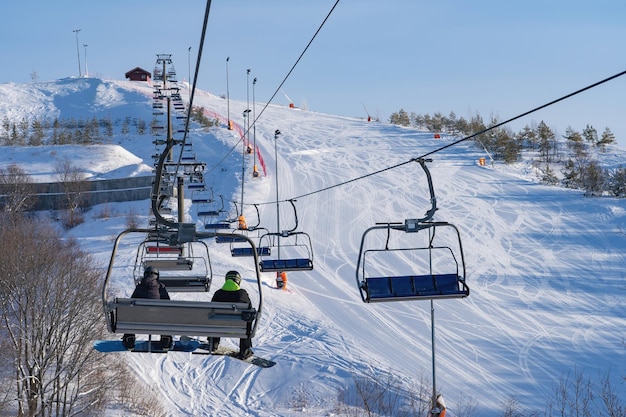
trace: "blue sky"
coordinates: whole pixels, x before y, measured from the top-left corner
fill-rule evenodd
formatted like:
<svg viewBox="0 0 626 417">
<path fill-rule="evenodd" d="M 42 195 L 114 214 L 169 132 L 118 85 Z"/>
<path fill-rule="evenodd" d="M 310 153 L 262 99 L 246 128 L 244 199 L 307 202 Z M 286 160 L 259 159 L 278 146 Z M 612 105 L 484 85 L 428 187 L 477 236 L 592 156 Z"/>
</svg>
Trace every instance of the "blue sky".
<svg viewBox="0 0 626 417">
<path fill-rule="evenodd" d="M 523 2 L 394 0 L 386 2 L 367 0 L 341 0 L 320 32 L 273 102 L 287 105 L 285 93 L 296 106 L 338 115 L 366 117 L 366 112 L 385 121 L 400 108 L 420 114 L 440 112 L 469 118 L 478 111 L 487 122 L 493 116 L 505 120 L 610 76 L 626 69 L 623 41 L 626 37 L 626 3 L 611 1 L 527 1 Z M 157 53 L 171 53 L 180 79 L 188 78 L 190 64 L 195 68 L 206 1 L 103 2 L 64 0 L 54 2 L 27 0 L 3 5 L 3 23 L 0 27 L 5 63 L 0 74 L 0 82 L 30 82 L 34 70 L 41 81 L 79 75 L 75 29 L 81 29 L 78 36 L 81 70 L 103 78 L 123 79 L 125 72 L 137 66 L 153 71 Z M 226 57 L 231 57 L 228 66 L 230 98 L 266 102 L 273 94 L 334 4 L 335 0 L 314 1 L 212 1 L 198 87 L 219 95 L 226 94 Z M 626 146 L 623 97 L 626 87 L 625 76 L 510 124 L 515 131 L 527 124 L 543 120 L 561 135 L 569 125 L 580 131 L 589 123 L 600 132 L 609 126 L 622 146 Z M 258 78 L 253 90 L 252 78 Z"/>
</svg>

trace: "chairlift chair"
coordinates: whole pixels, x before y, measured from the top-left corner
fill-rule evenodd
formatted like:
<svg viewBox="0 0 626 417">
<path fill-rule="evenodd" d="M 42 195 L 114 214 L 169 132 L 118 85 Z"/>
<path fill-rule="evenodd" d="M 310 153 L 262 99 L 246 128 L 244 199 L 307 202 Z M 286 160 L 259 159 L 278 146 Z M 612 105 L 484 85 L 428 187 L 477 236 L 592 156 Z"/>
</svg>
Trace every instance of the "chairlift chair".
<svg viewBox="0 0 626 417">
<path fill-rule="evenodd" d="M 205 292 L 209 290 L 212 278 L 212 270 L 208 247 L 204 241 L 200 241 L 171 244 L 157 241 L 155 244 L 150 238 L 139 245 L 137 252 L 133 275 L 135 284 L 139 283 L 143 276 L 143 271 L 149 267 L 157 267 L 160 272 L 160 280 L 166 287 L 169 292 Z"/>
<path fill-rule="evenodd" d="M 469 296 L 469 289 L 465 281 L 465 268 L 463 251 L 459 232 L 455 225 L 445 222 L 421 222 L 417 225 L 415 220 L 406 220 L 404 224 L 392 223 L 376 225 L 367 229 L 362 238 L 356 273 L 357 284 L 363 301 L 368 303 L 375 302 L 461 298 Z M 445 242 L 438 243 L 438 235 L 442 235 Z"/>
<path fill-rule="evenodd" d="M 469 289 L 465 281 L 465 264 L 461 238 L 458 228 L 450 223 L 431 220 L 437 209 L 432 179 L 426 163 L 432 161 L 421 158 L 416 160 L 422 168 L 427 178 L 430 195 L 431 206 L 423 218 L 407 219 L 403 222 L 380 223 L 367 229 L 362 236 L 356 271 L 356 281 L 363 301 L 367 303 L 410 300 L 462 298 L 469 296 Z"/>
<path fill-rule="evenodd" d="M 269 248 L 266 254 L 261 255 L 260 268 L 262 272 L 301 271 L 313 270 L 313 258 L 311 238 L 306 232 L 288 232 L 286 233 L 267 233 L 261 237 L 259 247 Z M 269 258 L 274 252 L 278 253 L 278 257 L 274 258 Z M 279 254 L 282 250 L 283 254 Z"/>
<path fill-rule="evenodd" d="M 203 301 L 138 299 L 114 296 L 113 289 L 120 286 L 111 284 L 115 278 L 113 273 L 117 256 L 117 250 L 123 238 L 133 234 L 148 234 L 152 229 L 127 229 L 118 235 L 115 241 L 102 290 L 103 308 L 108 331 L 112 333 L 151 334 L 168 334 L 174 336 L 228 337 L 237 338 L 254 338 L 261 314 L 263 301 L 261 279 L 255 249 L 249 265 L 253 268 L 257 291 L 256 304 L 251 308 L 246 304 L 240 303 Z M 179 225 L 177 244 L 198 243 L 204 239 L 216 237 L 216 233 L 197 232 L 188 228 L 183 231 L 182 225 Z M 145 254 L 149 252 L 156 253 L 160 251 L 144 248 L 153 247 L 146 242 L 140 251 Z M 243 237 L 253 249 L 255 244 L 250 238 Z M 248 286 L 249 290 L 254 291 L 254 286 Z M 233 267 L 241 269 L 241 263 Z"/>
<path fill-rule="evenodd" d="M 222 196 L 219 197 L 222 199 L 221 204 L 214 200 L 208 200 L 204 202 L 199 202 L 201 203 L 196 202 L 197 206 L 197 217 L 216 217 L 220 216 L 220 214 L 224 212 L 224 205 Z"/>
<path fill-rule="evenodd" d="M 300 231 L 296 232 L 298 224 L 298 219 L 295 205 L 293 200 L 289 200 L 294 210 L 295 225 L 292 229 L 279 232 L 267 232 L 259 238 L 259 247 L 266 247 L 270 249 L 269 253 L 261 256 L 260 268 L 262 272 L 303 271 L 313 270 L 313 254 L 311 238 L 307 233 Z M 275 253 L 276 257 L 269 258 Z"/>
<path fill-rule="evenodd" d="M 192 203 L 197 204 L 197 216 L 203 218 L 204 218 L 204 226 L 205 230 L 217 230 L 230 229 L 234 220 L 223 218 L 223 214 L 227 211 L 224 208 L 224 200 L 222 195 L 219 195 L 220 200 L 219 202 L 213 198 L 213 192 L 211 188 L 211 197 L 209 198 L 192 200 Z M 211 221 L 207 220 L 210 218 L 214 218 L 222 216 L 221 220 Z"/>
<path fill-rule="evenodd" d="M 238 218 L 240 227 L 228 238 L 216 239 L 218 243 L 229 243 L 232 257 L 248 257 L 253 255 L 252 249 L 249 245 L 245 244 L 245 240 L 238 235 L 240 234 L 244 234 L 249 237 L 256 238 L 258 243 L 260 236 L 261 231 L 267 232 L 267 229 L 260 227 L 260 217 L 258 205 L 254 204 L 257 215 L 257 223 L 253 226 L 248 226 L 244 219 L 245 226 L 243 228 L 241 220 L 243 216 L 243 211 Z M 256 251 L 259 256 L 269 256 L 271 253 L 271 248 L 268 246 L 257 246 Z M 254 233 L 255 237 L 250 236 Z"/>
<path fill-rule="evenodd" d="M 145 247 L 157 241 L 172 247 L 181 247 L 182 253 L 175 249 L 163 251 L 157 249 L 138 249 L 140 261 L 138 267 L 145 267 L 148 255 L 167 255 L 186 258 L 193 268 L 196 264 L 194 244 L 201 245 L 201 254 L 206 256 L 208 264 L 208 246 L 204 243 L 204 239 L 215 238 L 220 232 L 198 232 L 194 223 L 175 222 L 166 219 L 159 213 L 158 206 L 161 198 L 160 185 L 166 158 L 175 141 L 168 141 L 156 167 L 156 173 L 151 196 L 151 207 L 156 219 L 155 227 L 148 229 L 131 228 L 120 233 L 115 240 L 102 289 L 102 303 L 108 331 L 112 333 L 185 335 L 194 336 L 252 338 L 255 334 L 263 303 L 261 279 L 256 250 L 254 250 L 251 265 L 254 271 L 257 291 L 257 300 L 256 307 L 249 308 L 248 304 L 227 302 L 203 302 L 183 300 L 166 300 L 138 299 L 117 297 L 112 289 L 118 289 L 120 285 L 111 285 L 118 246 L 124 237 L 133 234 L 143 234 Z M 254 248 L 254 242 L 246 237 L 249 244 Z M 241 262 L 235 268 L 241 269 Z"/>
<path fill-rule="evenodd" d="M 249 257 L 253 255 L 252 249 L 249 245 L 245 244 L 245 240 L 241 238 L 231 238 L 229 244 L 230 242 L 230 252 L 233 257 Z M 262 257 L 264 256 L 266 257 L 271 255 L 271 247 L 265 246 L 259 244 L 256 248 L 257 255 Z M 260 228 L 249 230 L 242 230 L 232 234 L 234 235 L 243 234 L 248 236 L 252 233 L 256 232 L 257 234 L 256 238 L 260 243 L 260 239 L 257 233 L 262 230 L 267 230 Z"/>
</svg>

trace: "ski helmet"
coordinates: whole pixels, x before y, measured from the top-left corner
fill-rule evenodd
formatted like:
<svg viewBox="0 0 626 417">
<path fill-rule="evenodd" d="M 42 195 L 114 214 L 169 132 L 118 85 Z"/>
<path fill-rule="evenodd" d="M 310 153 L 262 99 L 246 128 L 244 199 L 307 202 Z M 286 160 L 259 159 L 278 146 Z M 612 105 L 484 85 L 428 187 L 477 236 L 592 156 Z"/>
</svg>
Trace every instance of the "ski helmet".
<svg viewBox="0 0 626 417">
<path fill-rule="evenodd" d="M 159 271 L 156 267 L 152 266 L 148 266 L 144 271 L 144 277 L 148 277 L 150 275 L 156 275 L 158 280 L 159 276 Z"/>
<path fill-rule="evenodd" d="M 241 281 L 241 277 L 239 273 L 239 272 L 232 270 L 228 272 L 227 271 L 225 278 L 225 280 L 230 280 L 234 281 L 237 285 L 240 285 Z"/>
</svg>

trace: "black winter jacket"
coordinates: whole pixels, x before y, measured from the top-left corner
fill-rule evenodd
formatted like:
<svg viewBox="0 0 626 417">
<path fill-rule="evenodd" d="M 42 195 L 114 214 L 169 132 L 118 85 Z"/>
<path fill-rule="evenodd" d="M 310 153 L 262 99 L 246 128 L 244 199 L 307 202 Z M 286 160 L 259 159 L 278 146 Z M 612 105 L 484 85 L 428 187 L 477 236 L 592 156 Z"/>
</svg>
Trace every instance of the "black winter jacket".
<svg viewBox="0 0 626 417">
<path fill-rule="evenodd" d="M 240 287 L 231 280 L 227 280 L 223 287 L 215 292 L 212 298 L 212 301 L 223 302 L 232 302 L 247 303 L 248 307 L 252 307 L 252 303 L 246 290 L 239 288 Z"/>
<path fill-rule="evenodd" d="M 164 284 L 160 283 L 155 276 L 148 276 L 143 278 L 139 284 L 136 287 L 131 297 L 132 298 L 162 299 L 170 299 L 169 295 Z"/>
</svg>

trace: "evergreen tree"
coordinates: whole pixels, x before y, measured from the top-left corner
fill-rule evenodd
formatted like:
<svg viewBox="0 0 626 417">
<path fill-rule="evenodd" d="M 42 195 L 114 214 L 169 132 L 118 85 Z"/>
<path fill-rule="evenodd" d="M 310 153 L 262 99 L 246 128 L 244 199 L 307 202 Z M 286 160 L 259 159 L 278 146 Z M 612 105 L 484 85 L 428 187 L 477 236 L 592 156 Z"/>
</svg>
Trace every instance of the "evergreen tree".
<svg viewBox="0 0 626 417">
<path fill-rule="evenodd" d="M 598 142 L 598 134 L 596 129 L 591 126 L 591 125 L 587 124 L 585 128 L 582 133 L 582 134 L 585 139 L 589 144 L 594 145 Z"/>
<path fill-rule="evenodd" d="M 10 135 L 11 123 L 8 117 L 8 116 L 5 115 L 2 122 L 2 126 L 3 130 L 0 134 L 0 140 L 1 144 L 6 144 L 7 146 L 10 139 Z"/>
<path fill-rule="evenodd" d="M 412 124 L 417 128 L 424 128 L 424 116 L 419 114 L 415 114 L 413 113 L 411 114 Z"/>
<path fill-rule="evenodd" d="M 432 118 L 429 114 L 425 114 L 422 119 L 422 124 L 423 128 L 429 131 L 432 131 L 430 127 L 432 126 Z"/>
<path fill-rule="evenodd" d="M 140 135 L 144 135 L 146 132 L 146 123 L 143 119 L 139 119 L 137 123 L 137 134 Z"/>
<path fill-rule="evenodd" d="M 130 117 L 126 117 L 123 122 L 122 124 L 121 133 L 124 135 L 128 135 L 129 131 L 130 119 Z"/>
<path fill-rule="evenodd" d="M 465 135 L 469 133 L 469 124 L 465 118 L 461 117 L 456 121 L 456 122 L 454 126 L 454 131 L 459 132 Z"/>
<path fill-rule="evenodd" d="M 578 132 L 574 130 L 568 125 L 564 138 L 566 139 L 568 148 L 573 152 L 576 157 L 582 157 L 586 154 L 585 146 L 583 140 L 583 136 Z"/>
<path fill-rule="evenodd" d="M 103 118 L 102 122 L 104 126 L 105 130 L 105 134 L 109 139 L 112 138 L 113 134 L 113 124 L 110 118 L 111 117 L 104 119 Z"/>
<path fill-rule="evenodd" d="M 410 126 L 410 119 L 408 114 L 404 109 L 400 109 L 397 113 L 392 113 L 390 117 L 389 122 L 392 124 L 403 126 Z"/>
<path fill-rule="evenodd" d="M 469 124 L 469 133 L 473 134 L 481 131 L 486 129 L 486 127 L 481 116 L 478 113 L 470 119 Z"/>
<path fill-rule="evenodd" d="M 32 120 L 32 132 L 29 139 L 28 144 L 32 146 L 38 146 L 42 145 L 44 136 L 45 138 L 44 128 L 40 120 Z"/>
<path fill-rule="evenodd" d="M 539 147 L 538 140 L 538 136 L 536 131 L 529 126 L 527 124 L 518 134 L 518 138 L 521 143 L 521 147 L 527 147 L 533 150 L 537 149 Z"/>
<path fill-rule="evenodd" d="M 603 133 L 600 139 L 597 143 L 597 145 L 600 149 L 602 153 L 606 151 L 606 145 L 610 145 L 615 143 L 615 137 L 611 130 L 607 127 Z"/>
<path fill-rule="evenodd" d="M 544 169 L 540 178 L 541 182 L 548 185 L 556 185 L 560 182 L 551 167 L 547 164 L 546 164 Z"/>
<path fill-rule="evenodd" d="M 2 122 L 2 126 L 6 135 L 8 135 L 10 130 L 11 124 L 10 120 L 9 120 L 8 116 L 5 115 Z"/>
<path fill-rule="evenodd" d="M 503 129 L 499 137 L 499 143 L 502 148 L 502 156 L 505 163 L 510 164 L 517 162 L 521 156 L 521 147 L 520 142 L 516 140 L 516 136 L 508 129 Z"/>
<path fill-rule="evenodd" d="M 98 119 L 94 116 L 91 120 L 89 124 L 90 126 L 90 130 L 91 138 L 92 142 L 96 142 L 98 143 L 102 142 L 102 138 L 100 132 Z"/>
<path fill-rule="evenodd" d="M 23 117 L 19 124 L 19 132 L 17 136 L 17 141 L 16 145 L 23 146 L 26 144 L 26 141 L 28 137 L 30 123 L 24 118 Z"/>
<path fill-rule="evenodd" d="M 583 182 L 582 186 L 586 193 L 586 195 L 601 195 L 604 190 L 605 180 L 605 175 L 604 171 L 600 165 L 598 161 L 592 160 L 583 167 L 584 171 Z"/>
<path fill-rule="evenodd" d="M 454 111 L 451 111 L 448 116 L 445 127 L 447 131 L 454 135 L 456 130 L 457 121 L 457 117 Z"/>
<path fill-rule="evenodd" d="M 440 112 L 436 112 L 433 116 L 431 120 L 431 124 L 428 129 L 432 132 L 440 132 L 443 130 L 445 123 L 445 118 Z"/>
<path fill-rule="evenodd" d="M 563 185 L 567 188 L 578 188 L 580 184 L 580 175 L 578 170 L 575 165 L 574 161 L 570 157 L 567 161 L 562 171 L 564 177 L 562 181 Z"/>
<path fill-rule="evenodd" d="M 10 146 L 15 146 L 19 144 L 19 136 L 17 128 L 17 125 L 13 122 L 11 126 L 11 131 L 8 142 L 6 143 Z"/>
<path fill-rule="evenodd" d="M 618 197 L 626 197 L 626 168 L 621 166 L 608 174 L 607 183 L 607 188 L 613 196 Z"/>
<path fill-rule="evenodd" d="M 548 163 L 553 162 L 556 151 L 555 134 L 542 120 L 538 125 L 536 130 L 539 143 L 539 150 L 542 161 Z"/>
</svg>

